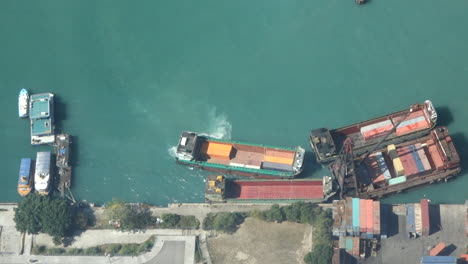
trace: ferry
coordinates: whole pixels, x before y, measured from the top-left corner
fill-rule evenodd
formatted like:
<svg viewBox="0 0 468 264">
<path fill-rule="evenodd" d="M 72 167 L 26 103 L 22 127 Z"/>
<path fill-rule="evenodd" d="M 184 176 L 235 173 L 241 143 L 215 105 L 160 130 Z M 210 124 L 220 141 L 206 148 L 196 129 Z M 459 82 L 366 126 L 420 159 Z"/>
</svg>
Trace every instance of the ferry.
<svg viewBox="0 0 468 264">
<path fill-rule="evenodd" d="M 20 92 L 19 94 L 18 103 L 18 113 L 20 118 L 28 117 L 28 111 L 29 95 L 27 90 L 23 88 Z"/>
<path fill-rule="evenodd" d="M 299 146 L 295 148 L 277 147 L 217 139 L 191 132 L 183 132 L 180 137 L 176 152 L 176 161 L 181 164 L 217 172 L 258 178 L 273 179 L 290 179 L 300 174 L 303 168 L 303 163 L 305 150 Z"/>
<path fill-rule="evenodd" d="M 427 100 L 422 104 L 416 104 L 407 109 L 347 126 L 336 129 L 321 128 L 312 130 L 309 137 L 309 141 L 318 163 L 328 163 L 334 160 L 337 156 L 346 138 L 351 138 L 353 143 L 353 152 L 358 155 L 369 151 L 378 144 L 385 146 L 389 144 L 396 144 L 421 137 L 428 134 L 436 126 L 438 115 L 431 101 Z"/>
<path fill-rule="evenodd" d="M 51 152 L 37 152 L 36 165 L 34 177 L 35 187 L 36 192 L 42 195 L 48 195 L 50 191 L 51 187 L 51 181 L 52 179 L 51 174 L 52 170 L 51 165 Z"/>
<path fill-rule="evenodd" d="M 55 142 L 54 125 L 54 94 L 48 93 L 44 93 L 42 94 L 35 94 L 31 95 L 30 100 L 29 107 L 29 111 L 31 134 L 31 144 L 34 145 L 47 144 L 51 144 Z"/>
<path fill-rule="evenodd" d="M 352 152 L 351 141 L 347 140 L 344 147 L 345 151 L 333 162 L 328 165 L 334 181 L 334 189 L 340 194 L 340 198 L 347 197 L 356 197 L 366 199 L 377 199 L 413 188 L 419 187 L 441 181 L 446 181 L 456 176 L 460 171 L 460 158 L 446 127 L 437 127 L 425 136 L 398 144 L 391 144 L 367 154 L 354 156 Z"/>
<path fill-rule="evenodd" d="M 19 195 L 24 197 L 25 196 L 29 194 L 32 190 L 33 186 L 33 179 L 31 176 L 31 170 L 32 160 L 29 158 L 25 158 L 21 159 L 19 175 L 18 184 L 18 191 Z"/>
<path fill-rule="evenodd" d="M 324 194 L 324 185 L 321 179 L 306 179 L 284 180 L 253 180 L 227 179 L 222 175 L 208 175 L 205 186 L 205 201 L 209 203 L 291 203 L 299 201 L 317 203 L 327 200 Z"/>
</svg>

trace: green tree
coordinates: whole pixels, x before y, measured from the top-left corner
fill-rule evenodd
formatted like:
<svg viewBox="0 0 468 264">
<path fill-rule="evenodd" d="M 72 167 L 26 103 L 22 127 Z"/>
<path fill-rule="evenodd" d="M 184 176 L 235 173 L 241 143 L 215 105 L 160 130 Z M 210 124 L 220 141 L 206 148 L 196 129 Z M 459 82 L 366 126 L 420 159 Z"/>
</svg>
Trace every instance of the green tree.
<svg viewBox="0 0 468 264">
<path fill-rule="evenodd" d="M 278 204 L 273 204 L 270 209 L 265 212 L 265 217 L 266 221 L 275 222 L 281 222 L 284 220 L 284 216 L 283 212 L 279 206 Z"/>
<path fill-rule="evenodd" d="M 15 210 L 14 220 L 16 225 L 16 229 L 20 232 L 26 232 L 32 234 L 36 234 L 40 232 L 46 233 L 54 237 L 54 242 L 59 242 L 63 238 L 70 227 L 71 221 L 70 206 L 64 199 L 54 199 L 47 196 L 42 196 L 33 192 L 19 202 L 18 206 Z"/>
<path fill-rule="evenodd" d="M 180 215 L 174 214 L 163 214 L 161 218 L 162 218 L 163 222 L 161 225 L 164 228 L 178 228 L 179 226 L 179 222 L 181 218 Z"/>
<path fill-rule="evenodd" d="M 224 212 L 222 213 L 218 213 L 215 218 L 213 222 L 213 228 L 218 231 L 223 231 L 228 233 L 232 233 L 236 231 L 238 226 L 238 225 L 242 223 L 245 217 L 244 215 L 239 213 L 234 213 Z"/>
<path fill-rule="evenodd" d="M 108 219 L 114 222 L 118 223 L 117 228 L 121 230 L 140 230 L 144 229 L 153 223 L 153 218 L 151 212 L 148 207 L 142 204 L 128 204 L 120 200 L 114 199 L 106 205 L 105 213 Z"/>
</svg>

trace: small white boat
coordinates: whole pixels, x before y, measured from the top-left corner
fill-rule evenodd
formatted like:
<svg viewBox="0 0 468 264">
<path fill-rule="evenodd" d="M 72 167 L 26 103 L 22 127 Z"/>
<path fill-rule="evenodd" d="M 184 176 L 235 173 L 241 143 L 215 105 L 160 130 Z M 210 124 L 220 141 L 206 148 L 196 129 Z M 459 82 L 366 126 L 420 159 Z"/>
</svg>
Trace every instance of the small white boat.
<svg viewBox="0 0 468 264">
<path fill-rule="evenodd" d="M 19 95 L 18 101 L 18 105 L 19 117 L 28 117 L 28 109 L 29 95 L 26 89 L 23 88 L 20 92 Z"/>
</svg>

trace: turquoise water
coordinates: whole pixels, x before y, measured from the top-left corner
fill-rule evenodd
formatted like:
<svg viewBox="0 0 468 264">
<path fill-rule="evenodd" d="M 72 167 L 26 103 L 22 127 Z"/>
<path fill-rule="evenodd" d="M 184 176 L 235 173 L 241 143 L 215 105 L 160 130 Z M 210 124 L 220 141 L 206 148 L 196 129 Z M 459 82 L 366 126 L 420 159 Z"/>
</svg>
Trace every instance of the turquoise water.
<svg viewBox="0 0 468 264">
<path fill-rule="evenodd" d="M 131 201 L 163 205 L 169 202 L 203 202 L 204 172 L 175 164 L 171 152 L 182 130 L 197 131 L 235 140 L 283 146 L 301 145 L 310 151 L 307 139 L 310 129 L 325 126 L 334 128 L 404 108 L 430 98 L 440 113 L 440 124 L 448 126 L 465 164 L 468 157 L 466 131 L 468 120 L 468 17 L 466 13 L 468 2 L 463 0 L 439 1 L 373 0 L 363 6 L 356 6 L 353 0 L 301 1 L 267 0 L 261 1 L 84 1 L 0 1 L 0 34 L 2 38 L 0 53 L 0 106 L 4 117 L 0 125 L 0 163 L 2 167 L 1 201 L 18 201 L 16 186 L 20 157 L 35 157 L 35 152 L 49 148 L 29 146 L 29 121 L 17 118 L 17 96 L 22 87 L 34 92 L 56 92 L 58 128 L 75 136 L 74 147 L 75 172 L 72 189 L 76 198 L 96 202 L 104 202 L 116 197 Z M 452 181 L 393 196 L 388 202 L 412 202 L 423 197 L 430 198 L 433 202 L 460 203 L 468 198 L 466 165 L 461 175 Z M 304 177 L 321 177 L 328 172 L 315 164 L 310 154 Z"/>
</svg>

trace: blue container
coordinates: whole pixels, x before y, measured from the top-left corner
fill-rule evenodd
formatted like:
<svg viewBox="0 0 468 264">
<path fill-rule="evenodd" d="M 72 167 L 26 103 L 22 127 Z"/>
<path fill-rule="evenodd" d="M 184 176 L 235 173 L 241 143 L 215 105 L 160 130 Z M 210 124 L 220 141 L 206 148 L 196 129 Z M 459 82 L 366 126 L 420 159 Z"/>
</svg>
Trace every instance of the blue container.
<svg viewBox="0 0 468 264">
<path fill-rule="evenodd" d="M 419 172 L 423 172 L 425 171 L 424 166 L 418 153 L 414 145 L 410 145 L 409 148 L 411 152 L 413 159 L 415 162 Z"/>
<path fill-rule="evenodd" d="M 416 232 L 415 227 L 415 217 L 414 208 L 414 204 L 408 204 L 407 207 L 407 231 L 410 233 L 414 233 Z"/>
<path fill-rule="evenodd" d="M 353 230 L 355 233 L 356 236 L 356 229 L 358 234 L 359 233 L 360 221 L 360 205 L 359 198 L 353 198 L 352 201 L 352 220 Z"/>
<path fill-rule="evenodd" d="M 368 239 L 372 239 L 373 237 L 373 233 L 367 232 L 366 235 L 367 240 Z"/>
<path fill-rule="evenodd" d="M 456 258 L 452 256 L 425 256 L 421 259 L 421 263 L 433 264 L 437 263 L 444 264 L 456 264 L 457 262 Z"/>
</svg>

